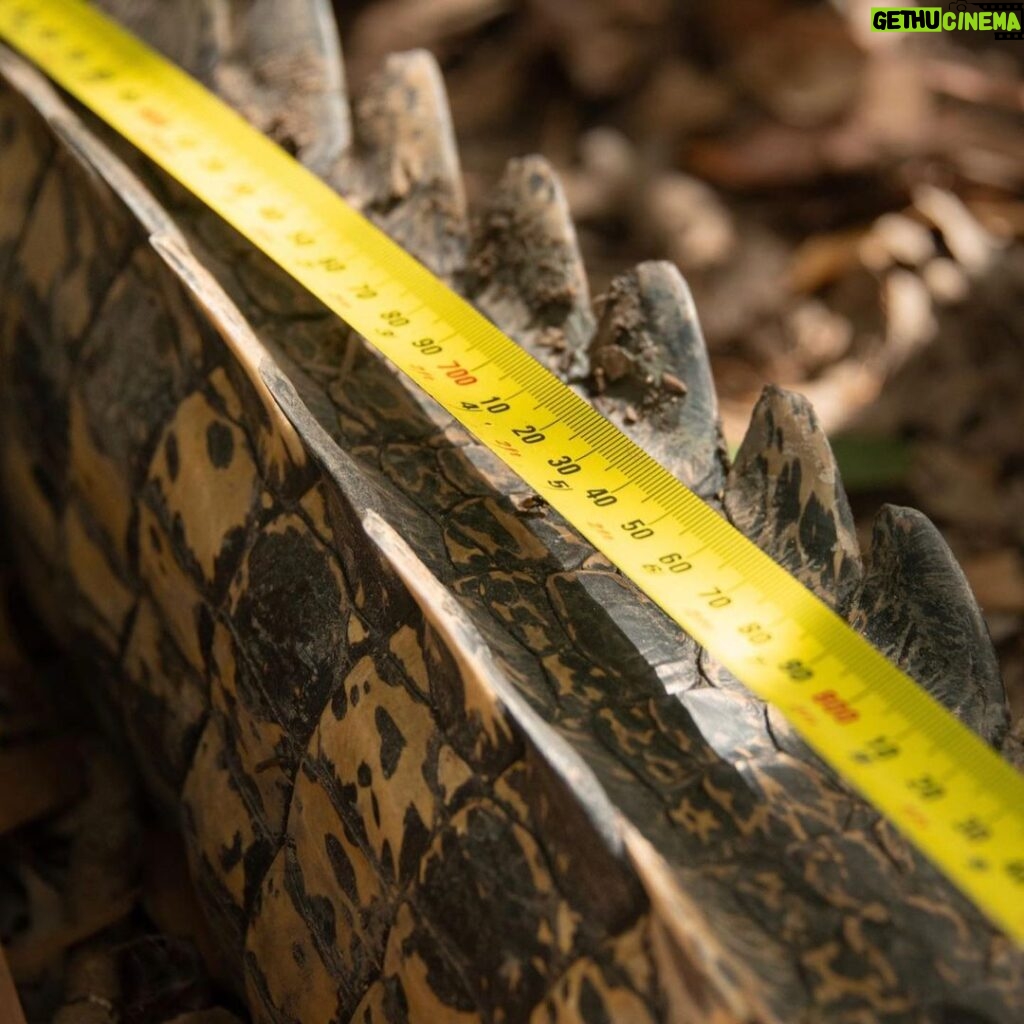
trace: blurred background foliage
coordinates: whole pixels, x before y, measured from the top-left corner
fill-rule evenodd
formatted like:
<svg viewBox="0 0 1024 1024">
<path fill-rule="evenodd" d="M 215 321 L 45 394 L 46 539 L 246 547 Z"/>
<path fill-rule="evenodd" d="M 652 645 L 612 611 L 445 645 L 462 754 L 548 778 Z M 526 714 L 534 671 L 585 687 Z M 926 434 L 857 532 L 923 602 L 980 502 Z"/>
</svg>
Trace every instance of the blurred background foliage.
<svg viewBox="0 0 1024 1024">
<path fill-rule="evenodd" d="M 968 573 L 997 643 L 1018 721 L 1024 711 L 1024 260 L 1020 240 L 1024 227 L 1024 42 L 995 40 L 992 33 L 887 34 L 870 31 L 871 0 L 732 0 L 728 3 L 693 3 L 686 0 L 366 0 L 336 3 L 351 86 L 356 93 L 389 52 L 424 47 L 436 55 L 444 73 L 471 203 L 493 187 L 509 157 L 539 151 L 559 170 L 597 297 L 615 276 L 641 259 L 667 258 L 679 265 L 694 293 L 715 369 L 727 439 L 738 445 L 760 388 L 769 381 L 808 394 L 834 443 L 855 508 L 865 528 L 882 500 L 922 507 L 939 525 Z"/>
</svg>

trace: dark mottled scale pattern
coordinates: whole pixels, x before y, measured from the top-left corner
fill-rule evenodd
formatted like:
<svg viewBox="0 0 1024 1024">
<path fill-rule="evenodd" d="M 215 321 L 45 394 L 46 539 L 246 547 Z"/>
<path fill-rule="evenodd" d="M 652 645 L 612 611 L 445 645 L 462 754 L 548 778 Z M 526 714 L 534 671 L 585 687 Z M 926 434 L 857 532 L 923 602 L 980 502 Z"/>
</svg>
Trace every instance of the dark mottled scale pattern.
<svg viewBox="0 0 1024 1024">
<path fill-rule="evenodd" d="M 28 589 L 55 635 L 94 660 L 97 703 L 134 748 L 149 786 L 186 833 L 195 883 L 258 1021 L 451 1021 L 1016 1022 L 1024 1012 L 1024 957 L 803 745 L 782 718 L 751 696 L 550 511 L 523 508 L 524 486 L 284 275 L 88 117 L 78 122 L 39 80 L 5 53 L 0 101 L 0 265 L 5 277 L 0 346 L 0 460 L 3 488 Z M 618 280 L 595 314 L 559 184 L 541 159 L 514 162 L 489 203 L 468 217 L 438 72 L 426 54 L 392 58 L 349 117 L 326 4 L 288 0 L 287 33 L 271 39 L 266 0 L 239 3 L 226 23 L 204 2 L 108 4 L 284 142 L 604 410 L 995 745 L 1006 730 L 1006 703 L 980 615 L 956 565 L 931 525 L 906 509 L 882 513 L 872 549 L 862 557 L 828 445 L 805 402 L 779 391 L 766 392 L 732 469 L 724 461 L 707 358 L 685 282 L 666 264 L 643 264 Z"/>
</svg>

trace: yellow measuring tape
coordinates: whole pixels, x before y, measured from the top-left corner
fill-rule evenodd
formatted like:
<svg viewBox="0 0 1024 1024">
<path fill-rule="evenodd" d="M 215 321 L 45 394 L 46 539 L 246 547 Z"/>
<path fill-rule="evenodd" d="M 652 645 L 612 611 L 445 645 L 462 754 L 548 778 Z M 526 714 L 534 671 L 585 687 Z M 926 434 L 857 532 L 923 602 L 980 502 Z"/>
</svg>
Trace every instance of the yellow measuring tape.
<svg viewBox="0 0 1024 1024">
<path fill-rule="evenodd" d="M 752 691 L 781 709 L 814 749 L 895 824 L 1013 938 L 1024 943 L 1024 778 L 842 621 L 837 615 L 444 284 L 303 168 L 190 77 L 80 0 L 0 1 L 0 34 L 281 266 L 400 368 L 504 461 Z"/>
</svg>

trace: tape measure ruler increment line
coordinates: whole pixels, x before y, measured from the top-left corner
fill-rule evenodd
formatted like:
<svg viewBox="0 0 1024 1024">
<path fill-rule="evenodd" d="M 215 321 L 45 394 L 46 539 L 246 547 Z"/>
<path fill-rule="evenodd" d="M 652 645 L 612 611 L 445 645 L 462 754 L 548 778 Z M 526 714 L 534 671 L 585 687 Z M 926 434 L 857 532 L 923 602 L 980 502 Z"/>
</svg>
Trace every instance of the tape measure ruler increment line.
<svg viewBox="0 0 1024 1024">
<path fill-rule="evenodd" d="M 298 163 L 251 127 L 202 86 L 81 0 L 0 0 L 0 35 L 244 235 L 361 334 L 502 459 L 752 691 L 781 709 L 815 750 L 896 825 L 1011 937 L 1024 943 L 1024 779 L 812 594 L 513 342 Z"/>
</svg>

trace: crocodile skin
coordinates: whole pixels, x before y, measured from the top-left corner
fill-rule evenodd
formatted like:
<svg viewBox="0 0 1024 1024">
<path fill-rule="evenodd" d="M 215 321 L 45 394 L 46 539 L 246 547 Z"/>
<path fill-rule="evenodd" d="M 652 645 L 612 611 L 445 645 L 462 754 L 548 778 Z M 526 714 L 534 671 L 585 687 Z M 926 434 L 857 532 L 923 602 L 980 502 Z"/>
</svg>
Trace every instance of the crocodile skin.
<svg viewBox="0 0 1024 1024">
<path fill-rule="evenodd" d="M 1024 1017 L 1024 955 L 799 740 L 782 718 L 751 695 L 550 510 L 531 506 L 522 484 L 429 400 L 259 253 L 5 51 L 0 62 L 0 267 L 2 271 L 0 451 L 4 495 L 25 583 L 48 627 L 86 664 L 102 715 L 131 745 L 151 792 L 186 833 L 195 883 L 258 1022 L 397 1021 L 1008 1022 Z M 226 29 L 221 4 L 190 4 L 197 28 L 169 50 L 276 135 L 582 392 L 997 747 L 1007 730 L 1006 700 L 984 624 L 961 573 L 932 525 L 912 510 L 884 509 L 863 557 L 835 465 L 812 411 L 798 396 L 767 390 L 733 467 L 723 455 L 707 358 L 686 285 L 671 266 L 645 263 L 618 280 L 595 313 L 557 179 L 539 157 L 514 162 L 485 207 L 467 215 L 438 72 L 426 54 L 393 56 L 348 117 L 335 45 L 321 4 L 298 2 L 290 53 L 315 52 L 293 97 L 255 23 L 264 4 L 232 4 Z M 149 5 L 113 4 L 155 42 L 169 43 Z M 241 80 L 267 89 L 258 117 Z"/>
</svg>

